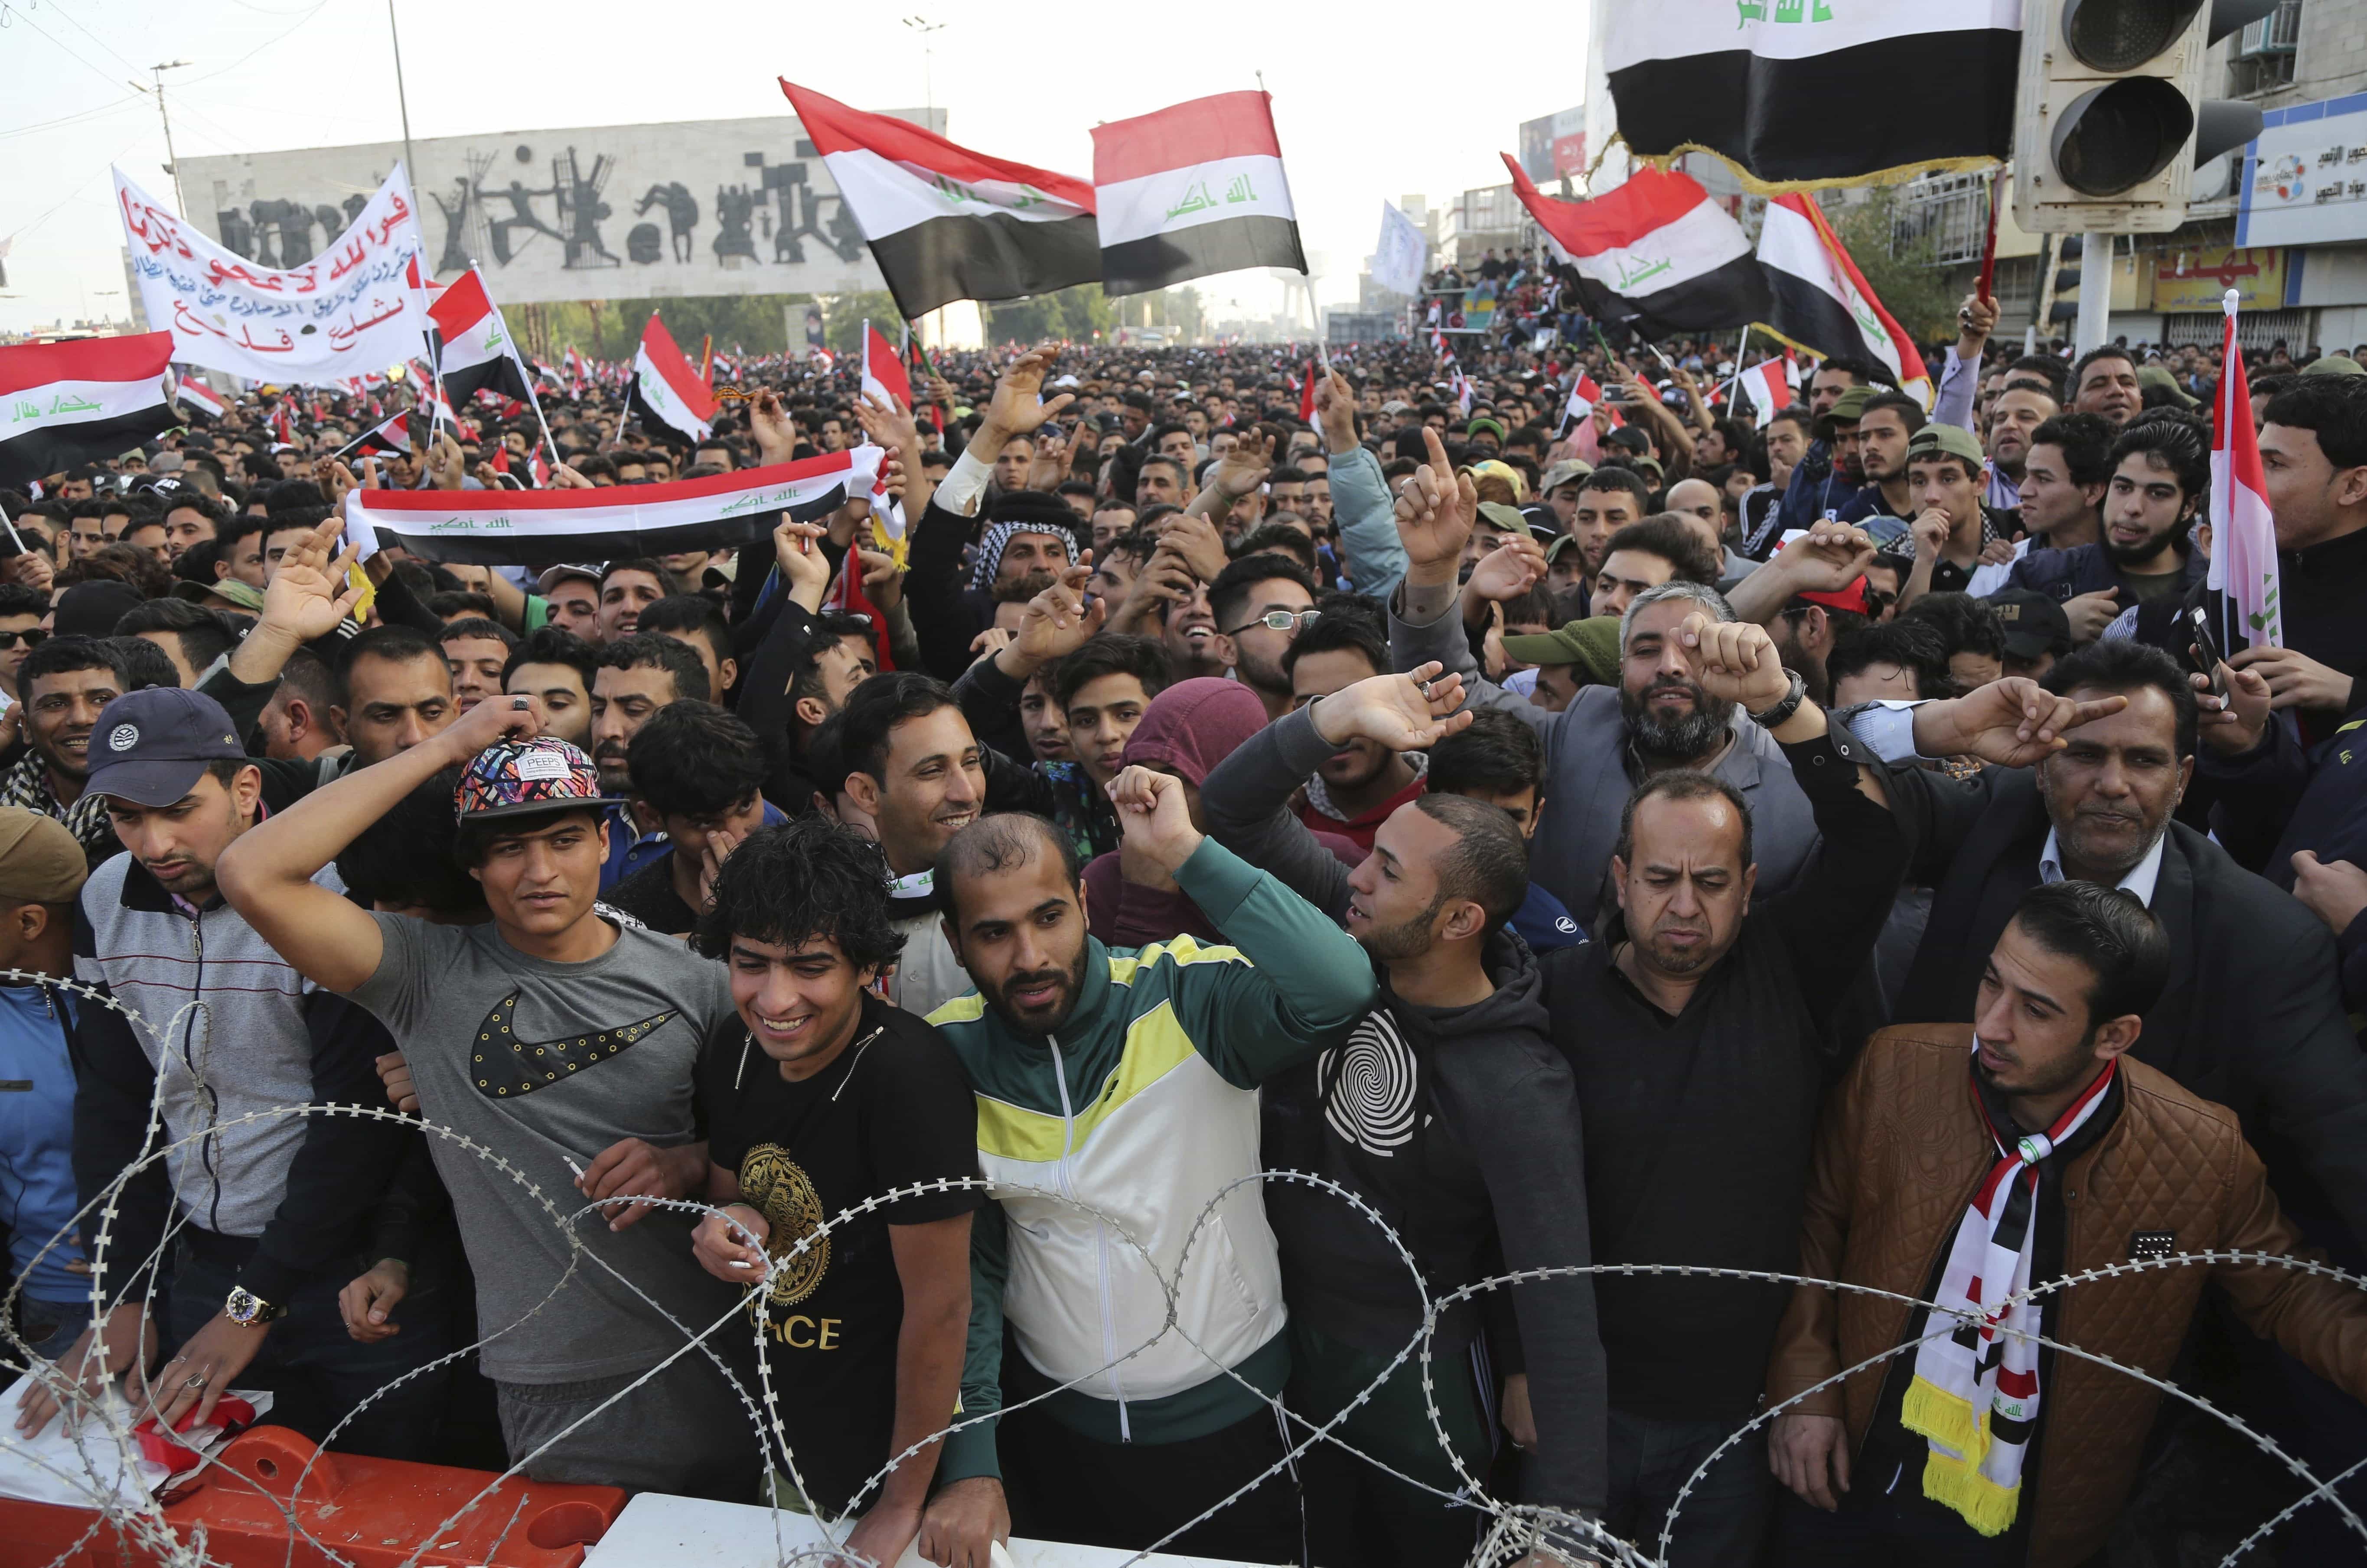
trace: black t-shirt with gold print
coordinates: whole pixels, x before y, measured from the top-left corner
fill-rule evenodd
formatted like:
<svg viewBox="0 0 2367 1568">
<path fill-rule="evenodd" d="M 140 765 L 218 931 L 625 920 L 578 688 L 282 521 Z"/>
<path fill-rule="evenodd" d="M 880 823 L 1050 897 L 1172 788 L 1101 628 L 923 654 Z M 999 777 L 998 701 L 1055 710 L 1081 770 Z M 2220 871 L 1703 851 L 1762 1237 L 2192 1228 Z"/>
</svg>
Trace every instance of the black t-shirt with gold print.
<svg viewBox="0 0 2367 1568">
<path fill-rule="evenodd" d="M 800 1082 L 786 1081 L 735 1016 L 711 1032 L 700 1064 L 699 1092 L 713 1162 L 738 1173 L 742 1201 L 766 1216 L 772 1278 L 750 1294 L 748 1311 L 760 1325 L 779 1407 L 808 1499 L 832 1513 L 844 1508 L 890 1457 L 902 1295 L 887 1227 L 938 1221 L 982 1208 L 985 1196 L 975 1189 L 909 1197 L 839 1221 L 794 1258 L 796 1243 L 866 1199 L 919 1183 L 977 1177 L 975 1101 L 953 1053 L 923 1020 L 866 995 L 854 1042 L 826 1070 Z M 876 1488 L 857 1501 L 858 1511 L 878 1500 Z"/>
</svg>

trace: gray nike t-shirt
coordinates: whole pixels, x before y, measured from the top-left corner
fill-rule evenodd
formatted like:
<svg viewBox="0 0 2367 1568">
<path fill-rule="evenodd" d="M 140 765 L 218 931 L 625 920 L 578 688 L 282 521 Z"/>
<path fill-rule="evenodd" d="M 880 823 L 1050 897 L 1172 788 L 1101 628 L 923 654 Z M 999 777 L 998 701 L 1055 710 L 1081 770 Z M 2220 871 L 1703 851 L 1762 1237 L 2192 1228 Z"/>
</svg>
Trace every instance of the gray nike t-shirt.
<svg viewBox="0 0 2367 1568">
<path fill-rule="evenodd" d="M 696 1141 L 694 1076 L 701 1041 L 732 1009 L 725 968 L 666 936 L 624 928 L 608 953 L 579 964 L 540 960 L 511 947 L 493 925 L 447 926 L 378 912 L 385 953 L 378 971 L 349 996 L 386 1022 L 408 1061 L 423 1117 L 493 1150 L 523 1173 L 566 1216 L 584 1205 L 568 1161 L 581 1168 L 626 1137 L 669 1148 Z M 692 1260 L 690 1216 L 655 1210 L 619 1233 L 591 1213 L 572 1222 L 585 1251 L 577 1256 L 546 1209 L 506 1171 L 449 1138 L 428 1136 L 476 1279 L 483 1371 L 496 1381 L 541 1384 L 585 1381 L 642 1371 L 682 1346 L 685 1337 L 597 1260 L 601 1259 L 695 1331 L 731 1311 L 738 1294 Z"/>
</svg>

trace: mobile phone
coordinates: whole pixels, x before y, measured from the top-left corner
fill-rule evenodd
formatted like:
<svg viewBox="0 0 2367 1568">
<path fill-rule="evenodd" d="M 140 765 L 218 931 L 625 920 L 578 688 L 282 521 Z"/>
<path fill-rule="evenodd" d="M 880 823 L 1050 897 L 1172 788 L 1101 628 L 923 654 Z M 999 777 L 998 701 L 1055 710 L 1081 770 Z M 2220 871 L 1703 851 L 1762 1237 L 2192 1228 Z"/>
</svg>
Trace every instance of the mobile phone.
<svg viewBox="0 0 2367 1568">
<path fill-rule="evenodd" d="M 2226 660 L 2212 627 L 2209 614 L 2201 604 L 2189 609 L 2190 621 L 2195 642 L 2204 666 L 2203 672 L 2211 679 L 2213 693 L 2224 702 L 2229 695 L 2229 688 L 2221 670 Z"/>
</svg>

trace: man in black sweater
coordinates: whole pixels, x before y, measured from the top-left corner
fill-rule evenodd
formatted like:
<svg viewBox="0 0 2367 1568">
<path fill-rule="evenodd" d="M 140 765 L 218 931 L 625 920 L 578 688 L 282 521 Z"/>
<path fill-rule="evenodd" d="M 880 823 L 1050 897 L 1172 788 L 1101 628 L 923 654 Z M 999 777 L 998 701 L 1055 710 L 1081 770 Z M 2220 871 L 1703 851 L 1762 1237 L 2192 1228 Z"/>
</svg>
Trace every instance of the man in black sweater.
<svg viewBox="0 0 2367 1568">
<path fill-rule="evenodd" d="M 1762 628 L 1693 613 L 1674 634 L 1697 683 L 1768 729 L 1812 807 L 1822 848 L 1791 888 L 1755 909 L 1751 817 L 1741 793 L 1717 775 L 1682 769 L 1650 776 L 1628 798 L 1610 870 L 1617 913 L 1594 942 L 1547 955 L 1543 964 L 1554 1042 L 1570 1064 L 1583 1118 L 1591 1231 L 1597 1262 L 1783 1272 L 1793 1269 L 1811 1135 L 1826 1085 L 1846 1066 L 1856 1043 L 1833 1038 L 1833 1012 L 1873 948 L 1905 861 L 1905 840 L 1886 804 L 1884 773 L 1844 728 L 1830 727 Z M 1597 1280 L 1598 1317 L 1611 1377 L 1609 1529 L 1652 1551 L 1677 1493 L 1715 1449 L 1750 1417 L 1786 1292 L 1781 1284 L 1685 1275 L 1603 1275 Z M 1695 1483 L 1674 1523 L 1668 1561 L 1682 1567 L 1754 1562 L 1772 1504 L 1763 1435 L 1753 1431 Z"/>
<path fill-rule="evenodd" d="M 1459 680 L 1431 664 L 1353 683 L 1263 728 L 1203 781 L 1199 805 L 1210 834 L 1341 922 L 1365 948 L 1381 980 L 1380 1003 L 1340 1048 L 1268 1085 L 1263 1122 L 1265 1167 L 1321 1175 L 1360 1196 L 1389 1229 L 1375 1225 L 1331 1191 L 1277 1179 L 1267 1183 L 1293 1336 L 1292 1411 L 1318 1425 L 1339 1416 L 1423 1329 L 1423 1305 L 1498 1271 L 1584 1268 L 1590 1261 L 1582 1135 L 1569 1071 L 1549 1044 L 1537 961 L 1504 923 L 1527 894 L 1526 840 L 1502 807 L 1451 795 L 1424 795 L 1401 806 L 1376 828 L 1372 852 L 1351 873 L 1288 808 L 1292 793 L 1323 761 L 1361 738 L 1397 752 L 1426 747 L 1470 723 Z M 1514 1323 L 1491 1324 L 1491 1347 L 1512 1369 L 1504 1395 L 1504 1423 L 1529 1450 L 1525 1499 L 1565 1513 L 1596 1515 L 1603 1501 L 1604 1371 L 1589 1277 L 1567 1272 L 1509 1291 Z M 1430 1348 L 1440 1416 L 1465 1474 L 1443 1453 L 1423 1405 L 1420 1368 L 1409 1359 L 1336 1428 L 1342 1440 L 1450 1496 L 1484 1474 L 1490 1448 L 1468 1349 L 1479 1330 L 1480 1304 L 1466 1299 L 1444 1314 Z M 1410 1488 L 1327 1443 L 1308 1454 L 1305 1469 L 1316 1561 L 1327 1564 L 1441 1564 L 1470 1556 L 1476 1513 Z M 1395 1242 L 1401 1239 L 1421 1272 L 1418 1289 Z"/>
</svg>

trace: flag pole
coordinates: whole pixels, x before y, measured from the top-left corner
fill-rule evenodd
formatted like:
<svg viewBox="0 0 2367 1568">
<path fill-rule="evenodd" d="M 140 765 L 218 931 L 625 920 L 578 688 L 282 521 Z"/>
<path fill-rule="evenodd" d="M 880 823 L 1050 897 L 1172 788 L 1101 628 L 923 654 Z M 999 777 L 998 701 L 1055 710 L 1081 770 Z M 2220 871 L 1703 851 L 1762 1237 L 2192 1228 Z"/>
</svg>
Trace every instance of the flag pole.
<svg viewBox="0 0 2367 1568">
<path fill-rule="evenodd" d="M 523 377 L 528 395 L 528 400 L 533 409 L 546 446 L 549 450 L 554 470 L 563 465 L 552 434 L 540 406 L 533 375 L 529 372 Z M 527 369 L 521 362 L 520 370 Z"/>
</svg>

